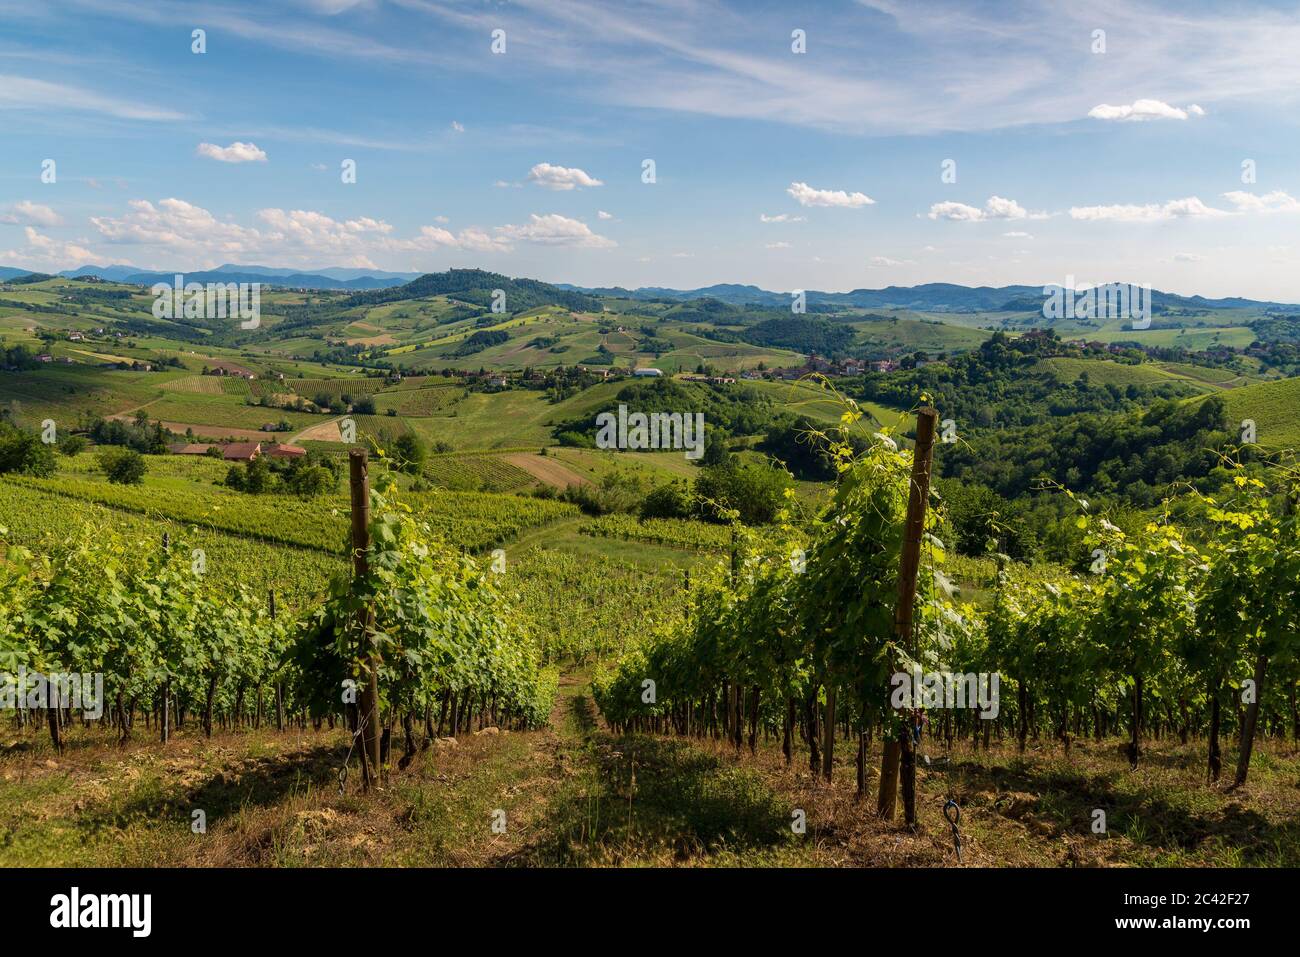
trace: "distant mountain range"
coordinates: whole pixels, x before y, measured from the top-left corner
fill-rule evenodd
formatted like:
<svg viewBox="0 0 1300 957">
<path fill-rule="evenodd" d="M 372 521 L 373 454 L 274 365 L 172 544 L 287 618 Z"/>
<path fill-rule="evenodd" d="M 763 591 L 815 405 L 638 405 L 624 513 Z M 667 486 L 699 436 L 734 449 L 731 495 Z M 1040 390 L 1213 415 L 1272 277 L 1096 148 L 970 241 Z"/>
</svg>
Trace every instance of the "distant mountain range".
<svg viewBox="0 0 1300 957">
<path fill-rule="evenodd" d="M 826 305 L 852 308 L 903 309 L 931 312 L 1036 311 L 1042 308 L 1045 286 L 1014 285 L 1001 287 L 969 287 L 946 283 L 930 283 L 910 287 L 892 286 L 881 289 L 858 289 L 844 293 L 830 293 L 813 290 L 804 291 L 808 305 Z M 708 298 L 735 305 L 789 306 L 791 293 L 769 291 L 753 285 L 721 284 L 689 290 L 681 290 L 659 287 L 643 287 L 633 290 L 617 287 L 591 288 L 559 283 L 557 287 L 599 296 L 645 300 L 663 300 L 684 301 Z M 1238 298 L 1209 299 L 1199 296 L 1187 297 L 1152 289 L 1152 304 L 1158 308 L 1224 309 L 1229 308 L 1298 308 L 1289 304 Z"/>
<path fill-rule="evenodd" d="M 189 282 L 259 282 L 271 286 L 349 291 L 390 290 L 412 283 L 402 296 L 388 296 L 382 301 L 465 290 L 464 278 L 474 278 L 467 288 L 482 289 L 485 276 L 499 276 L 472 270 L 452 270 L 445 273 L 398 272 L 334 267 L 304 272 L 253 265 L 226 264 L 210 270 L 182 273 Z M 1006 311 L 1036 311 L 1042 308 L 1044 286 L 1023 285 L 970 287 L 948 283 L 930 283 L 914 286 L 892 286 L 881 289 L 858 289 L 842 293 L 805 290 L 807 305 L 870 309 L 909 309 L 926 312 L 972 313 Z M 766 290 L 754 285 L 720 284 L 686 290 L 661 287 L 585 287 L 565 283 L 539 284 L 584 300 L 577 308 L 590 308 L 590 297 L 677 301 L 712 299 L 732 305 L 789 306 L 790 293 Z M 1152 303 L 1157 310 L 1180 309 L 1276 308 L 1297 309 L 1298 305 L 1236 297 L 1213 299 L 1197 296 L 1184 296 L 1152 290 Z M 57 274 L 69 278 L 94 275 L 107 280 L 140 285 L 172 281 L 177 271 L 142 271 L 132 266 L 117 265 L 101 266 L 89 265 Z M 0 281 L 30 275 L 32 271 L 0 266 Z M 429 277 L 451 277 L 455 282 L 438 281 Z M 524 284 L 537 282 L 519 278 L 511 281 Z"/>
<path fill-rule="evenodd" d="M 402 273 L 377 270 L 333 267 L 307 273 L 261 266 L 225 264 L 210 270 L 187 272 L 183 270 L 161 271 L 143 271 L 134 266 L 114 265 L 104 266 L 88 265 L 72 270 L 61 271 L 57 275 L 67 278 L 94 276 L 117 282 L 140 285 L 152 285 L 158 282 L 171 283 L 178 272 L 185 276 L 186 282 L 259 282 L 270 286 L 332 290 L 370 290 L 397 286 L 419 277 L 419 272 Z M 0 267 L 0 280 L 31 274 L 28 270 Z"/>
</svg>

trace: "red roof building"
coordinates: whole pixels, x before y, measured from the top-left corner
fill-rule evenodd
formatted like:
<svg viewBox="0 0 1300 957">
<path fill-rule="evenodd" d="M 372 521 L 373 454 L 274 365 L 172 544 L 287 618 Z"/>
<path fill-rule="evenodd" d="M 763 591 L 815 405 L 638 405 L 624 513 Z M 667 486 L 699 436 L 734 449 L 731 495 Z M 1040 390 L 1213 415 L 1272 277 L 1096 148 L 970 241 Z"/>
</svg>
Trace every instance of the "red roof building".
<svg viewBox="0 0 1300 957">
<path fill-rule="evenodd" d="M 227 461 L 251 461 L 261 453 L 261 444 L 254 442 L 243 442 L 239 443 L 230 443 L 223 448 L 223 459 Z"/>
<path fill-rule="evenodd" d="M 307 449 L 290 444 L 278 443 L 272 443 L 265 451 L 266 455 L 277 458 L 297 458 L 307 455 Z"/>
<path fill-rule="evenodd" d="M 178 443 L 169 446 L 169 450 L 172 454 L 189 455 L 205 455 L 213 446 L 208 444 L 196 443 Z"/>
</svg>

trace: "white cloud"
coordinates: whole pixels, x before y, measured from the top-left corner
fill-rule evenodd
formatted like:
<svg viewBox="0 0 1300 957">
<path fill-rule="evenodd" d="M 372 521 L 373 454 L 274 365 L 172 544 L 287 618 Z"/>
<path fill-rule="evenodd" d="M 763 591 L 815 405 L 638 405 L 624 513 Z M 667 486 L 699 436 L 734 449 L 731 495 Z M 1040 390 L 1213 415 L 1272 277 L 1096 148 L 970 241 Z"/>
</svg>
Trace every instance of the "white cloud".
<svg viewBox="0 0 1300 957">
<path fill-rule="evenodd" d="M 928 217 L 933 220 L 944 219 L 958 221 L 1041 219 L 1047 218 L 1047 213 L 1026 211 L 1017 201 L 993 195 L 989 198 L 983 208 L 974 207 L 967 204 L 951 201 L 936 203 L 931 206 Z"/>
<path fill-rule="evenodd" d="M 1205 115 L 1205 110 L 1197 104 L 1192 104 L 1187 107 L 1187 112 L 1192 115 L 1199 116 Z"/>
<path fill-rule="evenodd" d="M 267 162 L 267 154 L 253 143 L 246 143 L 237 141 L 226 147 L 221 147 L 211 143 L 204 142 L 199 144 L 196 151 L 197 155 L 223 162 L 232 163 L 255 162 Z"/>
<path fill-rule="evenodd" d="M 492 184 L 497 188 L 521 188 L 522 184 L 517 182 L 511 182 L 499 179 Z"/>
<path fill-rule="evenodd" d="M 586 248 L 608 248 L 617 245 L 614 241 L 595 233 L 583 222 L 557 214 L 538 215 L 531 214 L 528 224 L 516 225 L 512 224 L 496 227 L 497 233 L 506 239 L 545 245 L 581 247 Z"/>
<path fill-rule="evenodd" d="M 798 216 L 783 213 L 774 215 L 760 214 L 760 221 L 764 223 L 775 223 L 802 222 L 806 221 L 806 217 Z"/>
<path fill-rule="evenodd" d="M 597 214 L 599 219 L 604 220 L 611 220 L 614 218 L 613 215 L 603 210 L 598 210 Z"/>
<path fill-rule="evenodd" d="M 127 213 L 118 217 L 91 217 L 91 222 L 106 243 L 157 247 L 155 262 L 164 258 L 170 262 L 182 257 L 193 268 L 214 266 L 224 262 L 253 260 L 318 268 L 322 262 L 375 269 L 375 258 L 394 253 L 424 253 L 439 249 L 460 249 L 477 252 L 492 252 L 510 249 L 509 237 L 492 235 L 480 227 L 469 227 L 456 233 L 435 225 L 422 226 L 412 238 L 396 238 L 393 225 L 368 215 L 339 220 L 316 211 L 263 208 L 256 213 L 258 227 L 248 227 L 219 219 L 208 210 L 174 197 L 154 203 L 144 200 L 131 200 Z"/>
<path fill-rule="evenodd" d="M 841 190 L 816 189 L 803 182 L 792 182 L 786 192 L 804 207 L 825 207 L 858 208 L 874 204 L 874 200 L 860 192 L 848 192 Z"/>
<path fill-rule="evenodd" d="M 91 217 L 90 221 L 105 241 L 115 243 L 165 246 L 179 253 L 195 254 L 207 249 L 223 250 L 235 254 L 247 252 L 256 246 L 258 231 L 218 220 L 207 210 L 176 198 L 159 200 L 156 206 L 147 200 L 139 199 L 129 201 L 127 213 L 120 217 Z"/>
<path fill-rule="evenodd" d="M 1002 234 L 1006 238 L 1034 239 L 1032 235 L 1026 232 L 1020 231 L 1010 231 Z"/>
<path fill-rule="evenodd" d="M 1131 205 L 1127 204 L 1116 204 L 1100 206 L 1072 207 L 1069 212 L 1072 219 L 1090 221 L 1149 222 L 1188 218 L 1214 217 L 1228 215 L 1225 211 L 1206 206 L 1198 197 L 1189 197 L 1160 204 Z"/>
<path fill-rule="evenodd" d="M 783 241 L 765 244 L 765 248 L 770 249 L 785 249 L 792 248 L 791 244 Z"/>
<path fill-rule="evenodd" d="M 451 249 L 461 249 L 476 252 L 500 252 L 510 250 L 509 241 L 501 237 L 493 237 L 478 227 L 469 227 L 457 233 L 437 226 L 421 226 L 418 236 L 412 240 L 397 241 L 388 245 L 392 248 L 404 251 L 429 251 L 440 248 Z"/>
<path fill-rule="evenodd" d="M 580 168 L 568 168 L 547 163 L 540 163 L 532 167 L 527 177 L 529 181 L 543 187 L 555 190 L 572 190 L 576 188 L 602 186 L 603 182 L 592 177 Z"/>
<path fill-rule="evenodd" d="M 1273 191 L 1262 195 L 1258 195 L 1243 191 L 1231 191 L 1223 194 L 1236 208 L 1238 212 L 1278 212 L 1291 213 L 1300 212 L 1300 201 L 1283 191 Z"/>
<path fill-rule="evenodd" d="M 929 219 L 946 219 L 960 221 L 977 221 L 985 218 L 984 211 L 977 207 L 953 201 L 945 201 L 932 205 L 928 214 Z"/>
<path fill-rule="evenodd" d="M 889 257 L 881 256 L 875 256 L 870 259 L 868 265 L 874 268 L 884 268 L 915 264 L 910 260 L 897 260 Z"/>
<path fill-rule="evenodd" d="M 0 217 L 0 223 L 49 227 L 60 225 L 64 221 L 51 207 L 25 200 L 12 204 Z"/>
<path fill-rule="evenodd" d="M 1191 108 L 1185 110 L 1156 99 L 1140 99 L 1131 104 L 1121 105 L 1102 104 L 1092 108 L 1087 115 L 1091 118 L 1110 121 L 1145 121 L 1155 119 L 1168 119 L 1187 120 Z M 1204 111 L 1198 106 L 1193 109 L 1197 115 L 1203 115 Z"/>
<path fill-rule="evenodd" d="M 95 257 L 89 250 L 77 244 L 53 239 L 41 234 L 33 227 L 25 226 L 26 247 L 0 252 L 0 262 L 11 263 L 18 267 L 41 271 L 55 271 L 77 267 L 92 262 Z"/>
<path fill-rule="evenodd" d="M 451 124 L 451 128 L 454 132 L 459 133 L 465 133 L 465 127 L 458 121 L 453 120 Z"/>
<path fill-rule="evenodd" d="M 921 4 L 882 0 L 826 5 L 818 21 L 834 42 L 797 62 L 770 37 L 790 31 L 783 5 L 669 1 L 642 4 L 542 3 L 510 4 L 512 21 L 530 42 L 511 45 L 511 61 L 519 57 L 532 74 L 568 83 L 599 104 L 762 120 L 813 128 L 882 133 L 952 132 L 1070 121 L 1098 103 L 1127 102 L 1135 90 L 1157 91 L 1178 102 L 1226 100 L 1292 105 L 1300 86 L 1300 23 L 1292 3 L 1188 4 L 1170 0 L 1138 0 L 1100 5 L 1109 35 L 1140 38 L 1140 42 L 1114 44 L 1093 70 L 1060 51 L 1078 49 L 1098 23 L 1098 5 L 1065 3 L 1060 0 L 1020 0 L 1010 17 L 1003 5 L 944 0 Z M 308 57 L 360 59 L 408 67 L 493 72 L 496 65 L 477 53 L 479 38 L 501 18 L 489 5 L 406 0 L 399 5 L 430 18 L 447 43 L 424 43 L 425 30 L 395 33 L 382 17 L 351 17 L 337 29 L 297 16 L 277 16 L 273 5 L 261 5 L 256 17 L 238 15 L 230 4 L 204 5 L 205 17 L 227 34 Z M 192 5 L 139 4 L 121 0 L 82 0 L 81 6 L 112 11 L 120 20 L 192 26 Z M 348 0 L 313 0 L 331 6 Z"/>
<path fill-rule="evenodd" d="M 1174 255 L 1173 259 L 1175 262 L 1196 263 L 1204 261 L 1206 257 L 1199 254 L 1181 252 Z"/>
</svg>

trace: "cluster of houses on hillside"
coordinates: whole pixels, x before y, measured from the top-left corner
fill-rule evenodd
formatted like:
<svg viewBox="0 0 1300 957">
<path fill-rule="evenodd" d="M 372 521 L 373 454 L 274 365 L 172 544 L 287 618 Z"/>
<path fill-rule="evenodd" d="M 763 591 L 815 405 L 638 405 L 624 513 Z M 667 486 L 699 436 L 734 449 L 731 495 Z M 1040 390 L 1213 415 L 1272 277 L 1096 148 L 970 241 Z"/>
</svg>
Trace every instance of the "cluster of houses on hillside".
<svg viewBox="0 0 1300 957">
<path fill-rule="evenodd" d="M 221 377 L 230 376 L 241 378 L 251 381 L 256 379 L 255 373 L 251 370 L 231 362 L 220 360 L 205 368 L 202 374 Z M 282 372 L 278 378 L 284 379 Z"/>
<path fill-rule="evenodd" d="M 741 373 L 741 378 L 747 380 L 793 380 L 817 373 L 830 377 L 858 376 L 868 372 L 883 373 L 895 371 L 900 368 L 900 362 L 891 359 L 873 360 L 841 359 L 831 360 L 811 354 L 802 366 L 748 370 Z M 926 364 L 925 360 L 915 360 L 918 366 Z"/>
<path fill-rule="evenodd" d="M 223 445 L 202 443 L 179 443 L 169 446 L 169 453 L 180 455 L 212 455 L 214 449 L 220 450 L 222 459 L 231 462 L 249 462 L 263 455 L 274 458 L 292 459 L 304 456 L 308 453 L 304 447 L 281 443 L 269 443 L 265 445 L 259 442 L 234 442 Z"/>
</svg>

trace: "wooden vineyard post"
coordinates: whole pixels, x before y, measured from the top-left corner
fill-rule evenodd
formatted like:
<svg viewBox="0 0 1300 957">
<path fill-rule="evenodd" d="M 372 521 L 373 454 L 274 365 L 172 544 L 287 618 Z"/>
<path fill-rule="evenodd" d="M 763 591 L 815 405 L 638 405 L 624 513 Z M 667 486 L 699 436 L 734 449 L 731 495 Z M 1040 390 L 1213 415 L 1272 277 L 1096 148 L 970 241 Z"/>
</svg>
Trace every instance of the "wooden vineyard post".
<svg viewBox="0 0 1300 957">
<path fill-rule="evenodd" d="M 927 510 L 935 429 L 938 415 L 932 407 L 918 410 L 913 466 L 909 487 L 909 499 L 901 553 L 895 620 L 895 639 L 910 655 L 915 656 L 913 637 L 913 613 L 920 562 L 920 552 Z M 904 805 L 905 822 L 910 828 L 916 825 L 915 786 L 915 753 L 912 735 L 912 713 L 908 709 L 897 742 L 886 742 L 882 761 L 878 808 L 881 817 L 893 819 L 898 783 L 900 779 Z"/>
<path fill-rule="evenodd" d="M 380 736 L 378 706 L 377 665 L 372 637 L 373 625 L 373 608 L 366 607 L 358 610 L 357 619 L 362 667 L 358 720 L 358 732 L 362 739 L 361 758 L 364 788 L 368 790 L 373 785 L 377 785 L 380 762 Z M 370 517 L 368 466 L 366 450 L 351 450 L 350 454 L 351 534 L 354 580 L 362 580 L 368 577 L 369 521 Z"/>
<path fill-rule="evenodd" d="M 280 676 L 276 676 L 274 688 L 276 703 L 276 731 L 284 731 L 284 711 L 283 682 Z M 274 621 L 276 617 L 276 606 L 274 589 L 269 589 L 268 594 L 268 612 L 270 620 Z"/>
<path fill-rule="evenodd" d="M 170 736 L 170 730 L 169 714 L 171 703 L 171 680 L 170 670 L 164 679 L 161 691 L 161 697 L 162 713 L 159 727 L 160 731 L 160 742 L 164 745 L 168 743 Z M 168 532 L 164 532 L 162 538 L 162 546 L 164 553 L 169 552 L 170 548 L 170 536 Z"/>
</svg>

